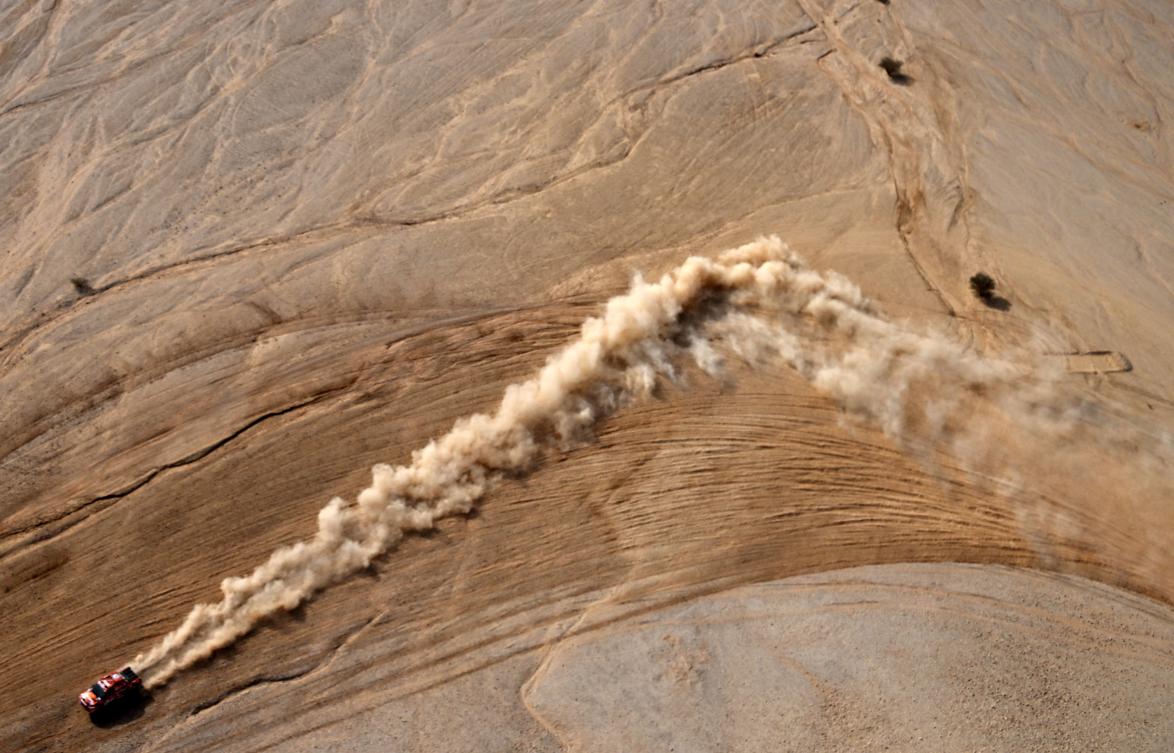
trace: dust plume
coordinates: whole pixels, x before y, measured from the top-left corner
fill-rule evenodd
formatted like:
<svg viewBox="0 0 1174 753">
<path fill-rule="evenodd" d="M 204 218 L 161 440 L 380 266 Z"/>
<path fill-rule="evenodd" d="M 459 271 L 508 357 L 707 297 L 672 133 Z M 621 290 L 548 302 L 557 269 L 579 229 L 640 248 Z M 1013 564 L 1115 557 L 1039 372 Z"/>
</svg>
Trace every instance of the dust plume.
<svg viewBox="0 0 1174 753">
<path fill-rule="evenodd" d="M 277 550 L 249 575 L 224 579 L 221 602 L 197 605 L 178 628 L 132 662 L 150 687 L 160 686 L 178 672 L 236 641 L 269 615 L 296 607 L 316 592 L 364 568 L 411 532 L 429 530 L 441 518 L 470 511 L 498 475 L 534 468 L 547 448 L 581 442 L 600 419 L 668 380 L 679 381 L 689 361 L 712 375 L 721 372 L 723 358 L 733 356 L 759 366 L 786 364 L 838 402 L 847 414 L 876 425 L 894 437 L 930 443 L 942 438 L 981 445 L 967 427 L 974 412 L 990 408 L 1011 423 L 1030 423 L 1046 433 L 1063 433 L 1080 419 L 1079 411 L 1054 406 L 1051 375 L 1037 364 L 1022 366 L 970 353 L 939 334 L 916 332 L 880 317 L 855 285 L 838 274 L 812 271 L 775 236 L 731 250 L 715 259 L 692 257 L 653 283 L 637 277 L 629 291 L 608 301 L 602 315 L 585 320 L 577 338 L 551 357 L 533 377 L 507 387 L 496 411 L 463 417 L 446 434 L 414 452 L 407 465 L 375 465 L 372 483 L 351 502 L 335 497 L 320 512 L 315 537 Z"/>
</svg>

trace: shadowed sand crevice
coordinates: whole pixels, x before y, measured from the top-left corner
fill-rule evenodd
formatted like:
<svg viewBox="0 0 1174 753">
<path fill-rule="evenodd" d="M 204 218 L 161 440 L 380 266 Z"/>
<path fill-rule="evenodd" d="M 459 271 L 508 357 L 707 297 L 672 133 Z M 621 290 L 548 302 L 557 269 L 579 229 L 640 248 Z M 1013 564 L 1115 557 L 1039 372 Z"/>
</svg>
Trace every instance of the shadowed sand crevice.
<svg viewBox="0 0 1174 753">
<path fill-rule="evenodd" d="M 329 667 L 339 654 L 360 638 L 362 634 L 388 614 L 389 610 L 384 610 L 367 620 L 345 635 L 314 664 L 304 669 L 276 676 L 260 676 L 243 685 L 233 688 L 214 698 L 199 703 L 191 711 L 188 717 L 194 717 L 249 690 L 262 686 L 288 682 L 306 677 Z"/>
<path fill-rule="evenodd" d="M 5 530 L 3 534 L 3 550 L 0 554 L 0 561 L 20 553 L 26 547 L 46 542 L 66 532 L 74 526 L 105 510 L 118 501 L 138 491 L 169 471 L 198 463 L 217 451 L 227 446 L 251 430 L 272 419 L 286 415 L 314 405 L 345 392 L 346 388 L 341 388 L 316 395 L 292 405 L 263 414 L 253 419 L 228 435 L 184 457 L 153 469 L 144 476 L 122 489 L 88 499 L 52 518 L 36 520 L 32 523 Z M 10 539 L 34 531 L 14 542 Z"/>
<path fill-rule="evenodd" d="M 779 38 L 757 46 L 750 50 L 731 56 L 712 61 L 633 89 L 621 95 L 616 101 L 629 98 L 633 95 L 654 90 L 674 84 L 691 77 L 712 72 L 746 61 L 766 57 L 794 39 L 801 37 L 818 28 L 813 21 Z"/>
</svg>

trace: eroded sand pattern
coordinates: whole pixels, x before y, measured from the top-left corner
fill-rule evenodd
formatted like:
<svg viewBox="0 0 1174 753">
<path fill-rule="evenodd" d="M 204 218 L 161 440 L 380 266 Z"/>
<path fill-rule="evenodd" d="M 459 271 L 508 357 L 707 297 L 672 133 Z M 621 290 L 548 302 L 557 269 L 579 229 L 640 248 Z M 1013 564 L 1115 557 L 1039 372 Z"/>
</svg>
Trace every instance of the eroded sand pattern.
<svg viewBox="0 0 1174 753">
<path fill-rule="evenodd" d="M 1171 552 L 1174 403 L 1174 170 L 1171 165 L 1174 11 L 1160 0 L 1038 2 L 543 2 L 37 2 L 0 4 L 0 307 L 0 482 L 0 622 L 11 685 L 1 717 L 5 750 L 791 750 L 941 749 L 1166 751 L 1174 747 Z M 197 603 L 218 603 L 222 579 L 246 575 L 278 549 L 314 538 L 320 507 L 334 496 L 355 500 L 376 464 L 399 466 L 465 416 L 494 415 L 508 386 L 529 380 L 642 272 L 653 283 L 694 255 L 706 260 L 777 232 L 813 272 L 860 287 L 860 310 L 909 337 L 930 338 L 938 369 L 909 369 L 910 340 L 870 361 L 856 330 L 823 329 L 819 312 L 766 296 L 737 303 L 702 296 L 663 318 L 658 347 L 607 361 L 615 405 L 575 387 L 557 409 L 599 408 L 586 420 L 539 426 L 540 454 L 456 480 L 490 483 L 433 521 L 306 602 L 257 622 L 156 690 L 139 715 L 95 727 L 74 700 L 94 677 L 160 645 Z M 802 348 L 781 348 L 748 322 L 785 323 Z M 967 279 L 982 270 L 999 282 L 997 302 L 973 297 Z M 990 379 L 951 379 L 961 364 L 980 364 Z M 715 352 L 726 360 L 717 377 L 702 373 Z M 446 497 L 415 486 L 411 503 Z"/>
</svg>

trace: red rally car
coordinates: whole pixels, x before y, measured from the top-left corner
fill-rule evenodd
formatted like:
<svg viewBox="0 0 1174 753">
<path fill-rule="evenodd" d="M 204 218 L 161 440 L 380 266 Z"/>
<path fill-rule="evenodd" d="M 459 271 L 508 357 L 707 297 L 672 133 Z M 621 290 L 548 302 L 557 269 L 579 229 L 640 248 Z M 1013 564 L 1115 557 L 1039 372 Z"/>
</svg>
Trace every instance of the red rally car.
<svg viewBox="0 0 1174 753">
<path fill-rule="evenodd" d="M 129 666 L 120 671 L 111 673 L 101 678 L 87 690 L 80 694 L 79 699 L 82 706 L 91 714 L 113 704 L 121 698 L 141 687 L 142 680 Z"/>
</svg>

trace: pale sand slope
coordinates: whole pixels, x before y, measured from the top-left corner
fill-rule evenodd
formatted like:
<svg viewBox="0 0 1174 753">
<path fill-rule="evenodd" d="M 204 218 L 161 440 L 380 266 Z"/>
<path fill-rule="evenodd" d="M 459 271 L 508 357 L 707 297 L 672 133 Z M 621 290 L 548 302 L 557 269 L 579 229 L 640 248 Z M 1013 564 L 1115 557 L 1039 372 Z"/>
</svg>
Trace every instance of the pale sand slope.
<svg viewBox="0 0 1174 753">
<path fill-rule="evenodd" d="M 463 750 L 848 751 L 871 750 L 935 751 L 1166 751 L 1174 737 L 1170 676 L 1174 668 L 1174 613 L 1169 607 L 1085 580 L 988 566 L 918 564 L 857 568 L 746 586 L 653 612 L 641 601 L 623 603 L 608 593 L 580 613 L 546 628 L 524 632 L 480 652 L 494 664 L 462 676 L 459 659 L 447 666 L 454 679 L 426 688 L 396 676 L 406 665 L 387 661 L 388 647 L 364 633 L 301 682 L 257 685 L 186 719 L 148 749 L 162 751 L 203 749 L 214 744 L 229 750 L 278 749 L 296 751 Z M 341 702 L 266 725 L 274 707 L 300 706 L 305 692 L 319 698 L 335 693 Z M 316 687 L 323 682 L 338 682 L 327 694 Z M 225 729 L 240 731 L 224 741 Z"/>
<path fill-rule="evenodd" d="M 638 268 L 660 271 L 691 252 L 711 252 L 778 231 L 815 264 L 849 274 L 891 314 L 933 324 L 974 348 L 997 349 L 1032 339 L 1075 371 L 1066 383 L 1148 437 L 1174 427 L 1174 223 L 1171 154 L 1174 12 L 1168 2 L 976 2 L 602 3 L 225 3 L 8 3 L 0 7 L 0 311 L 0 489 L 0 621 L 7 668 L 19 676 L 0 714 L 12 750 L 197 748 L 213 734 L 251 751 L 333 720 L 319 733 L 378 742 L 379 724 L 353 710 L 430 686 L 461 700 L 450 716 L 429 718 L 426 702 L 397 734 L 402 749 L 502 749 L 583 741 L 592 718 L 567 692 L 596 666 L 569 652 L 530 683 L 542 645 L 604 595 L 651 606 L 701 592 L 852 565 L 917 560 L 960 560 L 1058 567 L 1171 600 L 1170 571 L 1154 564 L 1174 528 L 1169 499 L 1136 493 L 1128 445 L 1078 458 L 1106 478 L 1095 488 L 1072 483 L 1045 447 L 1021 470 L 1032 488 L 1010 498 L 973 483 L 950 458 L 910 458 L 877 432 L 840 425 L 836 407 L 792 374 L 736 374 L 736 389 L 704 382 L 618 416 L 598 441 L 501 488 L 473 520 L 448 521 L 437 536 L 409 541 L 368 576 L 347 583 L 168 686 L 133 724 L 94 730 L 72 699 L 83 686 L 173 628 L 193 602 L 213 598 L 220 578 L 247 571 L 276 546 L 308 535 L 325 500 L 363 487 L 372 462 L 396 461 L 530 372 Z M 863 635 L 853 646 L 857 678 L 897 711 L 879 720 L 778 706 L 801 736 L 826 727 L 877 745 L 914 729 L 916 694 L 890 692 L 900 665 L 869 665 Z M 1033 697 L 1032 682 L 1085 683 L 1080 658 L 1007 675 L 1008 698 Z M 980 268 L 997 277 L 1010 309 L 989 309 L 970 297 L 965 279 Z M 1133 750 L 1134 710 L 1106 717 L 1107 749 Z M 1090 660 L 1127 680 L 1140 650 L 1115 648 Z M 737 667 L 739 638 L 713 632 L 709 652 Z M 1062 630 L 1043 630 L 1039 655 L 1070 657 Z M 500 683 L 501 713 L 477 706 L 478 688 Z M 640 666 L 602 642 L 630 672 L 616 681 L 637 693 Z M 911 80 L 895 84 L 876 63 L 896 57 Z M 995 668 L 1009 664 L 1000 643 L 977 641 Z M 725 595 L 696 609 L 743 613 Z M 735 680 L 707 714 L 734 708 Z M 1140 440 L 1151 470 L 1170 460 Z M 491 724 L 490 745 L 458 737 Z M 1014 718 L 1003 749 L 1024 749 Z M 1146 677 L 1120 692 L 1150 697 Z M 1045 713 L 1045 738 L 1068 728 Z M 1169 742 L 1169 719 L 1146 739 Z M 1095 599 L 1128 599 L 1095 586 Z M 933 669 L 948 682 L 952 658 Z"/>
</svg>

